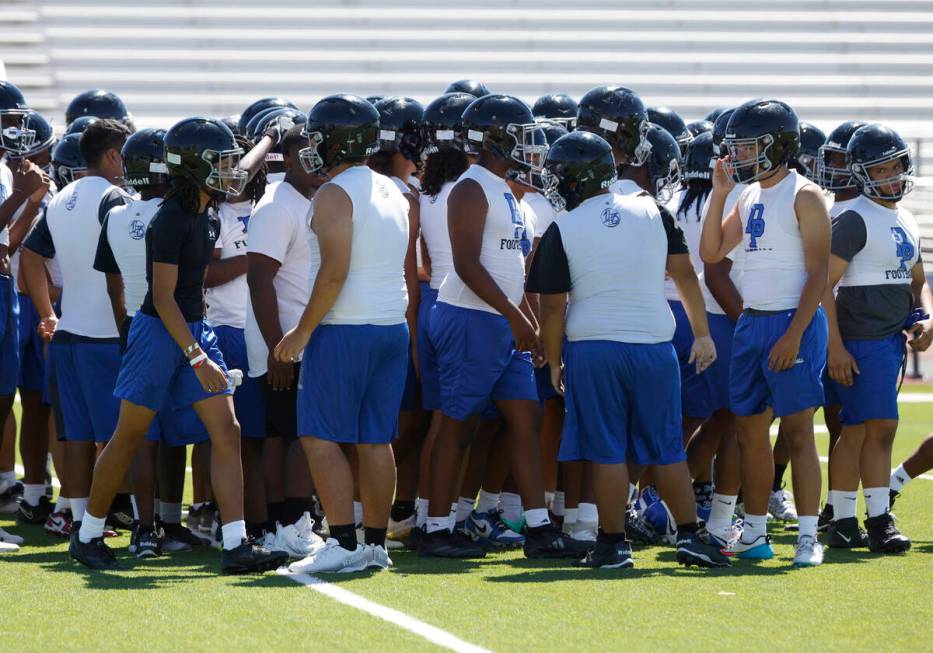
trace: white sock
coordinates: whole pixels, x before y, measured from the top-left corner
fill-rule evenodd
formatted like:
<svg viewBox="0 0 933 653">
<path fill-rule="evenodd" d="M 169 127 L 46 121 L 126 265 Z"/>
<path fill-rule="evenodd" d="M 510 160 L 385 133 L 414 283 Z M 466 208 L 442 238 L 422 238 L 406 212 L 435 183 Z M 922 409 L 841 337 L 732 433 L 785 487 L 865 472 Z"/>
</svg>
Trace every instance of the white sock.
<svg viewBox="0 0 933 653">
<path fill-rule="evenodd" d="M 525 512 L 526 525 L 530 528 L 534 528 L 546 525 L 550 523 L 548 512 L 546 508 L 541 508 L 537 509 L 531 509 Z"/>
<path fill-rule="evenodd" d="M 477 502 L 476 501 L 475 510 L 479 513 L 485 513 L 491 510 L 498 510 L 500 498 L 500 494 L 488 492 L 482 489 L 480 489 Z"/>
<path fill-rule="evenodd" d="M 464 519 L 474 510 L 474 499 L 460 496 L 458 500 L 456 510 L 456 514 L 459 515 Z"/>
<path fill-rule="evenodd" d="M 829 490 L 827 493 L 827 497 L 824 505 L 827 506 L 833 507 L 835 506 L 834 501 L 834 497 L 833 490 Z"/>
<path fill-rule="evenodd" d="M 88 497 L 77 498 L 71 497 L 71 507 L 74 521 L 83 521 L 86 511 L 88 501 Z"/>
<path fill-rule="evenodd" d="M 637 485 L 629 482 L 629 493 L 627 503 L 629 505 L 636 499 L 638 490 Z"/>
<path fill-rule="evenodd" d="M 554 492 L 554 497 L 551 503 L 551 510 L 555 516 L 564 516 L 565 512 L 565 493 L 561 491 Z"/>
<path fill-rule="evenodd" d="M 190 510 L 197 510 L 207 504 L 204 502 L 193 502 L 190 506 Z"/>
<path fill-rule="evenodd" d="M 522 507 L 520 495 L 509 492 L 503 492 L 500 497 L 500 501 L 504 518 L 513 522 L 520 520 L 522 515 Z M 544 507 L 545 514 L 545 516 L 547 511 Z M 547 518 L 545 523 L 547 523 Z"/>
<path fill-rule="evenodd" d="M 566 508 L 564 512 L 564 518 L 563 522 L 565 529 L 569 525 L 573 525 L 577 522 L 578 518 L 578 508 Z"/>
<path fill-rule="evenodd" d="M 79 540 L 84 544 L 90 543 L 92 539 L 102 537 L 106 519 L 106 514 L 102 517 L 96 517 L 85 511 L 79 532 Z"/>
<path fill-rule="evenodd" d="M 138 522 L 140 518 L 139 515 L 138 505 L 136 499 L 135 494 L 130 494 L 130 500 L 134 519 Z"/>
<path fill-rule="evenodd" d="M 863 492 L 865 499 L 868 518 L 876 517 L 889 511 L 889 487 L 875 488 L 863 488 Z"/>
<path fill-rule="evenodd" d="M 598 523 L 598 512 L 597 505 L 593 503 L 582 502 L 578 504 L 578 512 L 577 523 Z"/>
<path fill-rule="evenodd" d="M 847 518 L 854 518 L 856 514 L 858 496 L 857 491 L 831 490 L 829 495 L 832 497 L 833 513 L 833 520 L 836 521 Z"/>
<path fill-rule="evenodd" d="M 45 483 L 40 484 L 24 484 L 23 500 L 32 506 L 36 506 L 40 503 L 40 498 L 45 495 Z"/>
<path fill-rule="evenodd" d="M 354 521 L 356 525 L 362 524 L 363 520 L 363 512 L 362 503 L 359 501 L 354 501 L 353 503 Z"/>
<path fill-rule="evenodd" d="M 746 513 L 743 523 L 743 527 L 744 533 L 743 540 L 749 542 L 756 537 L 766 535 L 767 531 L 767 515 L 753 515 Z"/>
<path fill-rule="evenodd" d="M 429 500 L 427 499 L 418 498 L 416 501 L 416 527 L 423 527 L 425 524 L 427 519 L 429 504 Z"/>
<path fill-rule="evenodd" d="M 70 499 L 65 497 L 59 496 L 56 501 L 55 508 L 55 512 L 64 512 L 70 509 L 71 504 Z"/>
<path fill-rule="evenodd" d="M 226 551 L 234 549 L 242 544 L 243 540 L 247 538 L 246 525 L 244 520 L 239 520 L 222 524 L 222 531 L 223 547 Z"/>
<path fill-rule="evenodd" d="M 452 502 L 450 506 L 449 518 L 450 528 L 448 529 L 452 531 L 455 526 L 457 522 L 457 509 L 458 505 L 456 502 Z"/>
<path fill-rule="evenodd" d="M 905 471 L 903 463 L 892 472 L 890 479 L 890 490 L 898 492 L 912 480 L 912 477 Z"/>
<path fill-rule="evenodd" d="M 159 514 L 163 522 L 170 524 L 180 524 L 181 520 L 181 503 L 168 503 L 160 500 L 159 509 Z"/>
<path fill-rule="evenodd" d="M 16 483 L 16 477 L 15 470 L 8 471 L 0 472 L 0 486 L 5 485 L 8 487 Z"/>
<path fill-rule="evenodd" d="M 799 528 L 798 539 L 803 536 L 809 535 L 815 538 L 817 534 L 818 516 L 815 515 L 811 516 L 804 516 L 802 515 L 798 517 Z"/>
<path fill-rule="evenodd" d="M 450 530 L 451 526 L 449 515 L 441 517 L 435 517 L 427 516 L 425 527 L 427 533 L 432 533 L 444 530 Z"/>
<path fill-rule="evenodd" d="M 545 502 L 547 507 L 553 511 L 552 507 L 556 492 L 545 491 Z"/>
<path fill-rule="evenodd" d="M 710 516 L 708 522 L 708 530 L 715 532 L 727 529 L 731 526 L 737 500 L 737 495 L 728 495 L 713 493 Z"/>
</svg>

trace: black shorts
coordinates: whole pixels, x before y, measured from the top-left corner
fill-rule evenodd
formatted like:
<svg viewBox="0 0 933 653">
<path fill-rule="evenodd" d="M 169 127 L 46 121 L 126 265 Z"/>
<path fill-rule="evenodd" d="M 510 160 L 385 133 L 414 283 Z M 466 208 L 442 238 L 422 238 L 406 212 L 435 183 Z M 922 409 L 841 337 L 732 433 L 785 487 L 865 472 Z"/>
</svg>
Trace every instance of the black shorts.
<svg viewBox="0 0 933 653">
<path fill-rule="evenodd" d="M 258 378 L 263 390 L 266 418 L 266 437 L 279 437 L 289 439 L 297 438 L 297 393 L 300 374 L 300 364 L 296 363 L 293 382 L 290 390 L 275 391 L 267 381 L 269 375 L 265 374 Z"/>
</svg>

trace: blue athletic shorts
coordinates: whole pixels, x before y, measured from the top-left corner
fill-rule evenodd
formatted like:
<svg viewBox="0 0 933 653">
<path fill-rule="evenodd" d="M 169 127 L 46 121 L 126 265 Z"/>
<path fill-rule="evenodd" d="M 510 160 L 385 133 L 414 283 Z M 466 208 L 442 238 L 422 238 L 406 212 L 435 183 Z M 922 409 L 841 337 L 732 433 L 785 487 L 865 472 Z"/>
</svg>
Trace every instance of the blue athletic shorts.
<svg viewBox="0 0 933 653">
<path fill-rule="evenodd" d="M 219 393 L 209 393 L 203 389 L 193 369 L 188 363 L 181 349 L 168 332 L 160 319 L 138 311 L 133 320 L 114 393 L 117 397 L 157 412 L 168 404 L 175 410 L 188 407 L 211 396 L 233 394 L 232 384 Z M 209 358 L 226 372 L 227 368 L 217 342 L 217 338 L 209 324 L 203 320 L 187 324 L 192 335 Z"/>
<path fill-rule="evenodd" d="M 15 395 L 18 380 L 20 363 L 19 354 L 18 320 L 19 310 L 17 294 L 14 289 L 12 277 L 6 275 L 0 275 L 0 396 Z"/>
<path fill-rule="evenodd" d="M 241 436 L 246 437 L 266 437 L 266 415 L 262 384 L 262 379 L 248 376 L 248 363 L 245 340 L 244 329 L 219 324 L 214 329 L 218 345 L 228 369 L 240 369 L 243 374 L 242 383 L 235 390 L 233 398 L 236 416 L 241 428 Z"/>
<path fill-rule="evenodd" d="M 547 364 L 534 370 L 538 401 L 542 404 L 548 400 L 559 396 L 552 383 L 551 378 L 550 365 Z"/>
<path fill-rule="evenodd" d="M 90 338 L 63 331 L 56 331 L 50 347 L 55 361 L 54 372 L 66 441 L 108 442 L 115 429 L 119 414 L 119 401 L 114 395 L 114 388 L 120 367 L 120 347 L 118 338 Z"/>
<path fill-rule="evenodd" d="M 485 311 L 458 307 L 437 301 L 430 318 L 431 340 L 437 353 L 442 410 L 450 418 L 463 420 L 472 415 L 490 415 L 491 402 L 509 400 L 527 400 L 537 402 L 538 398 L 530 352 L 517 351 L 510 328 L 505 317 Z"/>
<path fill-rule="evenodd" d="M 395 325 L 321 325 L 316 328 L 303 354 L 298 387 L 298 434 L 336 442 L 359 444 L 387 444 L 397 435 L 399 407 L 401 403 L 409 356 L 409 331 L 406 323 Z"/>
<path fill-rule="evenodd" d="M 854 425 L 861 424 L 868 420 L 898 419 L 897 388 L 904 352 L 904 337 L 899 333 L 886 338 L 877 340 L 844 340 L 844 345 L 848 352 L 854 357 L 861 374 L 853 374 L 853 386 L 834 384 L 838 393 L 842 409 L 839 417 L 843 425 Z"/>
<path fill-rule="evenodd" d="M 841 403 L 836 382 L 832 380 L 829 374 L 827 365 L 824 369 L 822 380 L 824 389 L 824 406 L 836 406 L 841 405 Z"/>
<path fill-rule="evenodd" d="M 734 325 L 726 315 L 707 313 L 710 334 L 716 347 L 717 358 L 713 365 L 698 375 L 696 371 L 696 363 L 688 363 L 694 339 L 692 330 L 683 305 L 678 301 L 668 301 L 675 320 L 676 327 L 672 342 L 677 354 L 681 377 L 683 416 L 706 419 L 720 409 L 729 407 L 729 367 L 734 329 Z"/>
<path fill-rule="evenodd" d="M 629 462 L 643 465 L 676 463 L 686 459 L 682 431 L 680 379 L 676 354 L 672 343 L 646 344 L 632 344 L 608 341 L 580 341 L 568 343 L 565 349 L 565 369 L 564 374 L 566 415 L 559 453 L 559 461 L 583 460 L 606 464 Z"/>
<path fill-rule="evenodd" d="M 430 321 L 436 301 L 438 290 L 430 288 L 430 284 L 422 282 L 417 325 L 417 346 L 418 350 L 422 397 L 422 408 L 428 412 L 441 409 L 439 373 L 436 354 L 430 338 Z"/>
<path fill-rule="evenodd" d="M 772 405 L 776 418 L 823 405 L 824 397 L 822 378 L 826 360 L 828 334 L 825 316 L 820 306 L 805 330 L 800 345 L 797 361 L 792 368 L 779 372 L 769 371 L 768 362 L 772 348 L 785 332 L 795 314 L 795 310 L 764 314 L 743 313 L 736 324 L 730 370 L 730 404 L 733 413 L 740 416 L 758 415 Z"/>
<path fill-rule="evenodd" d="M 17 293 L 19 306 L 18 331 L 20 364 L 18 382 L 18 387 L 25 391 L 38 392 L 43 390 L 45 375 L 45 344 L 38 332 L 39 317 L 30 296 L 25 293 Z"/>
</svg>

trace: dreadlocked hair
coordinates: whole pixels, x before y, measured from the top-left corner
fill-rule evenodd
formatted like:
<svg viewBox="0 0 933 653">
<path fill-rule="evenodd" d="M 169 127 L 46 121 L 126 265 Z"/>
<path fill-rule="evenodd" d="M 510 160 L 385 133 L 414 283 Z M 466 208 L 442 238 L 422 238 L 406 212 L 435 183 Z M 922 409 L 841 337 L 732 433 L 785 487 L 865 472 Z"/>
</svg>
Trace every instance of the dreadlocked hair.
<svg viewBox="0 0 933 653">
<path fill-rule="evenodd" d="M 685 219 L 688 218 L 687 211 L 693 204 L 697 222 L 701 221 L 702 217 L 701 213 L 702 207 L 706 198 L 710 193 L 712 188 L 712 184 L 711 180 L 705 179 L 689 179 L 686 183 L 686 187 L 677 211 L 678 216 L 682 215 Z"/>
<path fill-rule="evenodd" d="M 394 152 L 388 151 L 380 151 L 369 157 L 367 161 L 367 166 L 377 173 L 387 176 L 392 176 L 392 160 Z"/>
<path fill-rule="evenodd" d="M 444 183 L 458 179 L 468 167 L 469 163 L 466 156 L 462 151 L 455 149 L 446 149 L 430 154 L 426 159 L 421 180 L 422 192 L 436 198 Z"/>
<path fill-rule="evenodd" d="M 169 177 L 168 189 L 162 201 L 161 205 L 163 205 L 171 199 L 176 198 L 184 211 L 194 214 L 198 214 L 200 207 L 200 189 L 199 185 L 188 177 L 173 176 Z M 212 197 L 209 203 L 209 207 L 216 208 L 216 202 Z"/>
<path fill-rule="evenodd" d="M 243 196 L 254 205 L 259 202 L 265 191 L 267 183 L 267 177 L 268 165 L 263 161 L 257 171 L 245 186 Z M 236 135 L 235 139 L 237 146 L 243 150 L 244 154 L 250 151 L 254 147 L 254 143 L 246 137 L 241 135 Z"/>
</svg>

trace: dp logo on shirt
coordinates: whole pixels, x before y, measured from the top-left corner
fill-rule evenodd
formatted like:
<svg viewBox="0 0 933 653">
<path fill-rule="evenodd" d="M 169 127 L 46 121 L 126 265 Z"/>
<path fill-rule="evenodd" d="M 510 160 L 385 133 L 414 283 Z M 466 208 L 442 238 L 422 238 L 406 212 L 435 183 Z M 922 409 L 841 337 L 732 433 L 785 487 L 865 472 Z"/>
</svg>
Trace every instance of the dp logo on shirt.
<svg viewBox="0 0 933 653">
<path fill-rule="evenodd" d="M 617 227 L 621 221 L 621 216 L 618 211 L 611 208 L 608 208 L 603 210 L 601 217 L 602 224 L 607 227 L 612 228 Z"/>
<path fill-rule="evenodd" d="M 906 232 L 902 227 L 892 227 L 891 230 L 893 239 L 896 245 L 896 255 L 900 260 L 900 270 L 907 270 L 907 264 L 914 258 L 915 252 L 914 246 Z"/>
<path fill-rule="evenodd" d="M 144 238 L 145 234 L 145 226 L 142 221 L 138 220 L 133 220 L 129 226 L 129 234 L 132 239 L 136 240 L 140 240 Z"/>
</svg>

